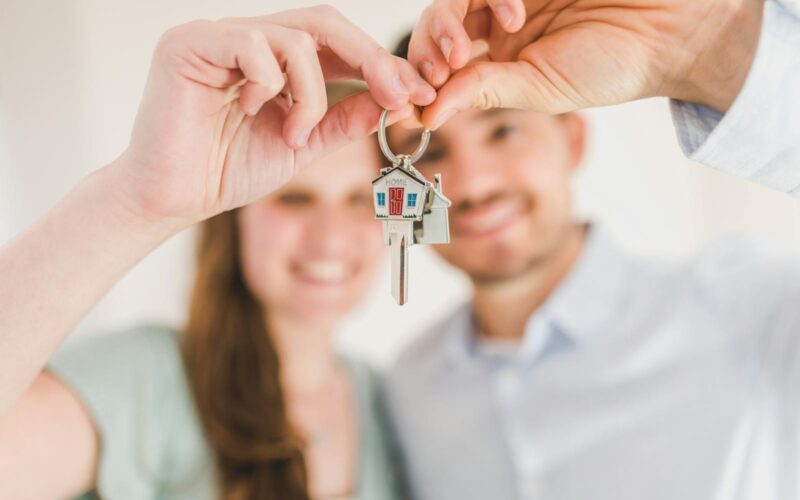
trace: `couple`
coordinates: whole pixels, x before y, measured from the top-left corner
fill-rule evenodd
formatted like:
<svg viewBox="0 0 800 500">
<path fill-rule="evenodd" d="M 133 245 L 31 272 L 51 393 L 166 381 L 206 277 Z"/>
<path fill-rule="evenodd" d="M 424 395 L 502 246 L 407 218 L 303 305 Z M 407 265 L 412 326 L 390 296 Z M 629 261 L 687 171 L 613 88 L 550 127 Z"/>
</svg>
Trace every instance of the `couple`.
<svg viewBox="0 0 800 500">
<path fill-rule="evenodd" d="M 578 225 L 571 211 L 569 179 L 582 160 L 585 124 L 577 114 L 545 114 L 654 94 L 664 86 L 675 99 L 676 119 L 689 149 L 706 127 L 718 143 L 728 115 L 740 113 L 766 56 L 744 42 L 735 66 L 725 73 L 725 85 L 713 86 L 717 72 L 700 79 L 694 64 L 681 81 L 676 74 L 637 81 L 641 68 L 611 74 L 593 63 L 625 55 L 599 50 L 559 93 L 555 79 L 521 78 L 501 54 L 526 34 L 569 50 L 570 36 L 530 35 L 536 2 L 491 2 L 467 14 L 467 2 L 437 1 L 425 12 L 411 38 L 407 61 L 391 56 L 331 8 L 304 9 L 257 18 L 191 23 L 168 31 L 157 48 L 130 146 L 117 160 L 88 177 L 36 225 L 2 249 L 0 300 L 0 498 L 65 498 L 84 494 L 106 498 L 402 498 L 408 495 L 431 499 L 538 498 L 797 498 L 797 396 L 800 275 L 797 264 L 750 245 L 719 247 L 685 263 L 652 263 L 628 257 L 607 240 L 600 228 Z M 441 171 L 452 202 L 452 243 L 436 251 L 471 277 L 474 299 L 410 347 L 380 380 L 364 365 L 331 352 L 330 333 L 366 290 L 382 252 L 380 225 L 373 220 L 371 180 L 383 162 L 372 134 L 382 108 L 392 109 L 392 122 L 408 117 L 413 105 L 426 106 L 421 121 L 437 129 L 418 168 L 427 176 Z M 198 267 L 187 324 L 180 333 L 150 326 L 75 344 L 51 356 L 81 317 L 137 261 L 173 234 L 201 220 Z M 749 7 L 709 30 L 703 57 L 730 31 L 759 40 L 762 10 Z M 764 151 L 765 182 L 785 182 L 797 174 L 782 168 L 798 150 Z M 469 37 L 503 38 L 505 42 L 469 65 Z M 398 126 L 388 132 L 394 151 L 409 151 L 420 131 Z M 666 31 L 651 6 L 633 2 L 620 16 L 636 15 Z M 786 26 L 791 15 L 767 6 L 762 25 Z M 366 80 L 369 93 L 349 84 L 324 83 L 341 77 Z M 664 13 L 673 14 L 696 7 L 664 3 Z M 723 153 L 695 144 L 713 160 Z M 528 108 L 477 111 L 470 106 Z M 599 73 L 594 83 L 575 77 Z"/>
</svg>

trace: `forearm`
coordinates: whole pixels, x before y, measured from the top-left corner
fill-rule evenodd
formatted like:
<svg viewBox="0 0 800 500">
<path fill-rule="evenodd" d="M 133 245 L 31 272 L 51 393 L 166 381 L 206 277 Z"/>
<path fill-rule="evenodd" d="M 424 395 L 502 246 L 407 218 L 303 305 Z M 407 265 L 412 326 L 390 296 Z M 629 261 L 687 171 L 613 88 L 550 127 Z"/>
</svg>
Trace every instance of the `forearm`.
<svg viewBox="0 0 800 500">
<path fill-rule="evenodd" d="M 135 204 L 128 200 L 116 188 L 116 165 L 112 164 L 88 176 L 41 220 L 28 230 L 0 248 L 0 369 L 0 418 L 7 413 L 46 363 L 53 352 L 82 318 L 117 281 L 137 262 L 182 227 L 178 221 L 148 219 L 136 211 Z"/>
<path fill-rule="evenodd" d="M 745 81 L 732 104 L 723 114 L 701 105 L 684 102 L 673 102 L 673 113 L 681 145 L 685 153 L 693 160 L 760 183 L 784 192 L 800 197 L 800 95 L 797 90 L 800 86 L 800 58 L 797 51 L 800 46 L 800 18 L 779 3 L 768 1 L 766 5 L 763 26 L 756 56 Z"/>
</svg>

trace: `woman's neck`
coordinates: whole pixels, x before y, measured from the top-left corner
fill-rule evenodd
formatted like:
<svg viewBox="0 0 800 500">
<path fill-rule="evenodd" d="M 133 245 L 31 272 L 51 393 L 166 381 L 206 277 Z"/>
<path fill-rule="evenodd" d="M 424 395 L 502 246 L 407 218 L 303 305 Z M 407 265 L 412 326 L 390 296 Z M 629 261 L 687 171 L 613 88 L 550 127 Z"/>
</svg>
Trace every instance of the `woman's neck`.
<svg viewBox="0 0 800 500">
<path fill-rule="evenodd" d="M 317 323 L 293 316 L 270 313 L 266 320 L 267 329 L 279 356 L 282 383 L 287 393 L 304 393 L 321 388 L 337 374 L 339 368 L 333 349 L 333 326 L 329 323 Z"/>
</svg>

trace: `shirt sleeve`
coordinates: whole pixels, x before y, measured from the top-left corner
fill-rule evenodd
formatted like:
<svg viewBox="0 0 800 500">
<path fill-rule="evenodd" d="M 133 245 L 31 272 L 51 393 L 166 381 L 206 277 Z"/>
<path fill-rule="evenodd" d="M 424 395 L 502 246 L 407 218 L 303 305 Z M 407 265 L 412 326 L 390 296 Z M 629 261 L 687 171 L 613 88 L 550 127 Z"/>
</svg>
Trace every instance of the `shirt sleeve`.
<svg viewBox="0 0 800 500">
<path fill-rule="evenodd" d="M 104 499 L 132 499 L 159 498 L 158 492 L 163 486 L 163 472 L 167 467 L 163 451 L 168 445 L 170 423 L 175 417 L 172 410 L 182 375 L 182 369 L 176 335 L 168 330 L 142 328 L 119 334 L 102 335 L 67 343 L 51 361 L 47 369 L 65 382 L 83 403 L 91 415 L 100 438 L 96 491 Z"/>
<path fill-rule="evenodd" d="M 702 105 L 672 100 L 671 109 L 679 141 L 684 152 L 690 159 L 796 196 L 800 196 L 800 0 L 766 0 L 761 37 L 753 65 L 742 90 L 727 113 L 723 114 Z"/>
</svg>

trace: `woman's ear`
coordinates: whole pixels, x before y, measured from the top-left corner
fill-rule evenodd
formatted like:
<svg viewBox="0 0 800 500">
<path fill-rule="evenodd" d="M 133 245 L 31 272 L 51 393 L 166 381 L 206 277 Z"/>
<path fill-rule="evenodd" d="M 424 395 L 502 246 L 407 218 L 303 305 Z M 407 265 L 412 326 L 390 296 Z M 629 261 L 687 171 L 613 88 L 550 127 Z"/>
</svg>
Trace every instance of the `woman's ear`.
<svg viewBox="0 0 800 500">
<path fill-rule="evenodd" d="M 571 112 L 560 115 L 568 135 L 568 143 L 570 151 L 570 166 L 572 170 L 577 169 L 583 162 L 586 150 L 587 142 L 587 123 L 583 115 L 577 112 Z"/>
</svg>

